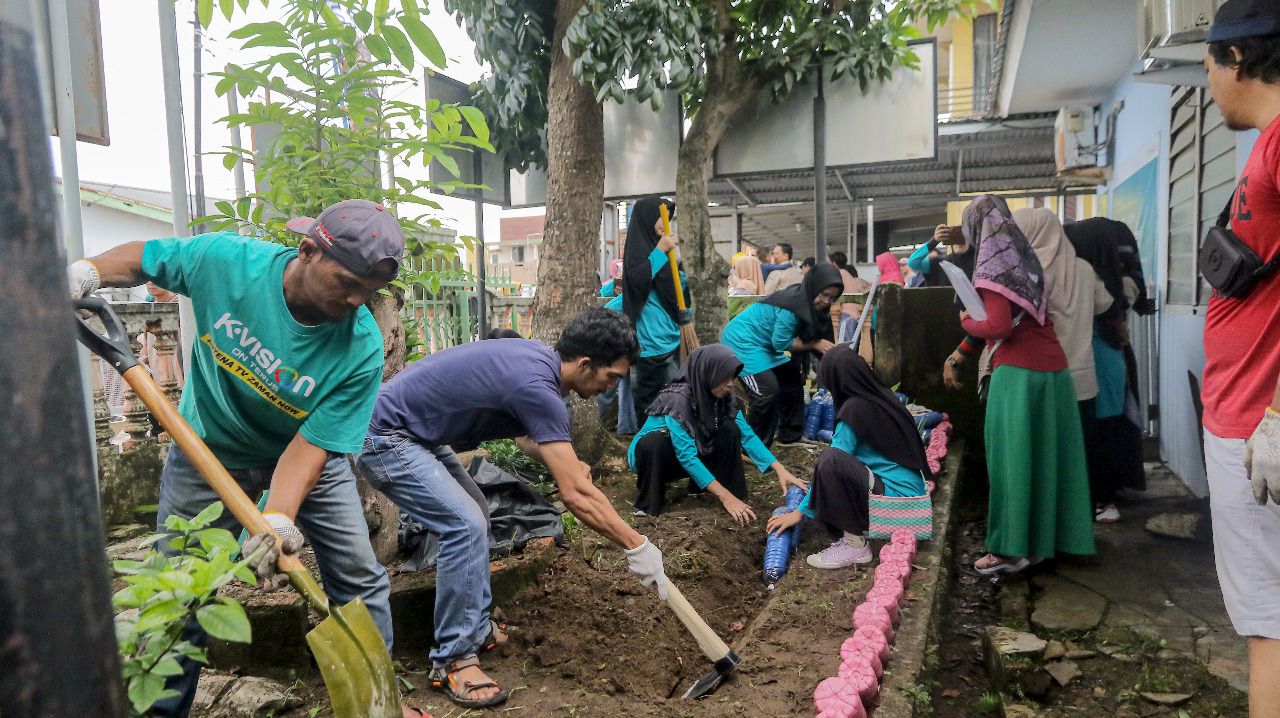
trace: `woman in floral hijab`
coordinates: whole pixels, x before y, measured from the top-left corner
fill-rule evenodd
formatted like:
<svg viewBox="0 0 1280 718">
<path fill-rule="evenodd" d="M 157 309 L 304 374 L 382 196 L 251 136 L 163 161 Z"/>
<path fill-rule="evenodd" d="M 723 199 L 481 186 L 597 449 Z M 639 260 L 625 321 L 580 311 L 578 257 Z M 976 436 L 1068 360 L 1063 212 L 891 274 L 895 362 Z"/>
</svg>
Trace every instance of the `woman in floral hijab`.
<svg viewBox="0 0 1280 718">
<path fill-rule="evenodd" d="M 986 545 L 990 553 L 975 562 L 975 569 L 982 574 L 1015 573 L 1056 553 L 1087 554 L 1095 553 L 1088 476 L 1080 418 L 1066 357 L 1049 318 L 1044 271 L 1025 235 L 1015 223 L 1003 198 L 983 194 L 965 208 L 962 228 L 977 253 L 973 279 L 988 315 L 982 322 L 960 313 L 964 331 L 993 345 L 991 363 L 993 367 L 985 421 L 986 456 L 990 487 Z"/>
</svg>

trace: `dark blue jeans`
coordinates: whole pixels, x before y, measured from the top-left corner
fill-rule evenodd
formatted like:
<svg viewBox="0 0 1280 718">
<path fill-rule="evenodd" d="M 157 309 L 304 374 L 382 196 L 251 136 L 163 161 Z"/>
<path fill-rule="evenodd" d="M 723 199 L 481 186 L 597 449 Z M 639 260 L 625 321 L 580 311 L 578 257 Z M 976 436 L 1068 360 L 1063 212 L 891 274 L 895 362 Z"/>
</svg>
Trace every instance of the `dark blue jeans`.
<svg viewBox="0 0 1280 718">
<path fill-rule="evenodd" d="M 332 601 L 340 605 L 359 597 L 364 600 L 389 650 L 392 646 L 392 627 L 389 601 L 390 587 L 388 575 L 374 555 L 356 486 L 355 476 L 345 456 L 331 453 L 318 482 L 304 500 L 297 517 L 297 524 L 315 551 L 325 592 Z M 160 528 L 169 514 L 190 518 L 219 499 L 184 454 L 175 446 L 171 449 L 162 474 L 157 518 Z M 196 690 L 201 664 L 183 659 L 184 673 L 166 680 L 166 688 L 178 691 L 180 695 L 157 702 L 149 715 L 183 717 L 189 713 Z M 274 467 L 228 471 L 250 498 L 255 498 L 268 488 Z M 185 630 L 184 637 L 195 645 L 205 645 L 204 631 L 193 621 Z M 239 534 L 241 526 L 227 510 L 213 525 Z"/>
</svg>

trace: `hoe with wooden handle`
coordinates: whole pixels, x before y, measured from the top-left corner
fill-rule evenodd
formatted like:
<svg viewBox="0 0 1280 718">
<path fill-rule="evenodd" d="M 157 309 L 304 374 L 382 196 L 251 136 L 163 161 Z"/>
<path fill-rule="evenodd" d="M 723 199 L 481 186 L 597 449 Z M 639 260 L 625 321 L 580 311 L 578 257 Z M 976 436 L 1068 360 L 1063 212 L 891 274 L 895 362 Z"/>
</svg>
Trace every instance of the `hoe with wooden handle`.
<svg viewBox="0 0 1280 718">
<path fill-rule="evenodd" d="M 683 698 L 701 698 L 712 693 L 729 674 L 734 670 L 741 660 L 717 635 L 692 607 L 675 585 L 668 581 L 667 586 L 668 597 L 666 603 L 693 636 L 701 651 L 714 663 L 713 670 L 701 677 L 683 694 Z"/>
</svg>

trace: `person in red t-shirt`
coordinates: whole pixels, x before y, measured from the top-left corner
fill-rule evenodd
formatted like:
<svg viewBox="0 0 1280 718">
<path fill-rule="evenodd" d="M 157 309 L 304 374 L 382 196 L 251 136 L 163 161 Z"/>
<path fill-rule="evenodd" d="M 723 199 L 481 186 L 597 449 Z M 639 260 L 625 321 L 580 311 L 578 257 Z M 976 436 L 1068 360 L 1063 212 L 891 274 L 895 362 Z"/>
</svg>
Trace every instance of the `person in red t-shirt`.
<svg viewBox="0 0 1280 718">
<path fill-rule="evenodd" d="M 1204 339 L 1206 363 L 1203 375 L 1205 446 L 1217 569 L 1226 607 L 1236 631 L 1249 639 L 1250 716 L 1280 716 L 1280 555 L 1274 550 L 1280 542 L 1280 349 L 1280 275 L 1261 279 L 1246 297 L 1232 299 L 1215 293 L 1209 302 Z M 1280 0 L 1228 0 L 1216 12 L 1205 60 L 1210 89 L 1228 128 L 1238 131 L 1256 129 L 1261 131 L 1240 179 L 1229 210 L 1231 230 L 1266 262 L 1280 253 L 1280 91 Z"/>
</svg>

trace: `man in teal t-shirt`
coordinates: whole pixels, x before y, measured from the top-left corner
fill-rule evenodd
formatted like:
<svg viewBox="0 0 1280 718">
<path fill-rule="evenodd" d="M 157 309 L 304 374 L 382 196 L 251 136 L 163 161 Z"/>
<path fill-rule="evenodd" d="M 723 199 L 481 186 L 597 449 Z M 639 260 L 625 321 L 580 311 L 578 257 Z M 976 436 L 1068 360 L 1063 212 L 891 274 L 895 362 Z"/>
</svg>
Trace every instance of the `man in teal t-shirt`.
<svg viewBox="0 0 1280 718">
<path fill-rule="evenodd" d="M 382 206 L 365 200 L 347 200 L 328 207 L 317 219 L 298 218 L 288 228 L 305 236 L 295 249 L 225 232 L 126 244 L 67 268 L 73 299 L 107 286 L 135 286 L 148 281 L 192 299 L 196 331 L 191 367 L 180 405 L 181 413 L 251 498 L 270 488 L 265 514 L 276 535 L 261 534 L 245 543 L 245 556 L 264 544 L 273 546 L 253 568 L 266 586 L 283 586 L 284 576 L 274 571 L 278 549 L 291 554 L 301 549 L 304 534 L 314 547 L 326 593 L 339 604 L 363 597 L 389 648 L 392 642 L 388 576 L 374 556 L 354 480 L 343 455 L 361 450 L 382 377 L 382 335 L 364 304 L 397 274 L 404 249 L 404 236 L 396 218 Z M 171 448 L 161 479 L 158 522 L 173 514 L 188 519 L 218 499 L 177 446 Z M 187 715 L 194 695 L 200 664 L 187 661 L 182 675 L 169 678 L 167 686 L 180 694 L 157 704 L 151 715 Z M 184 636 L 198 645 L 205 637 L 194 623 Z M 217 525 L 237 532 L 238 524 L 227 512 Z"/>
</svg>

